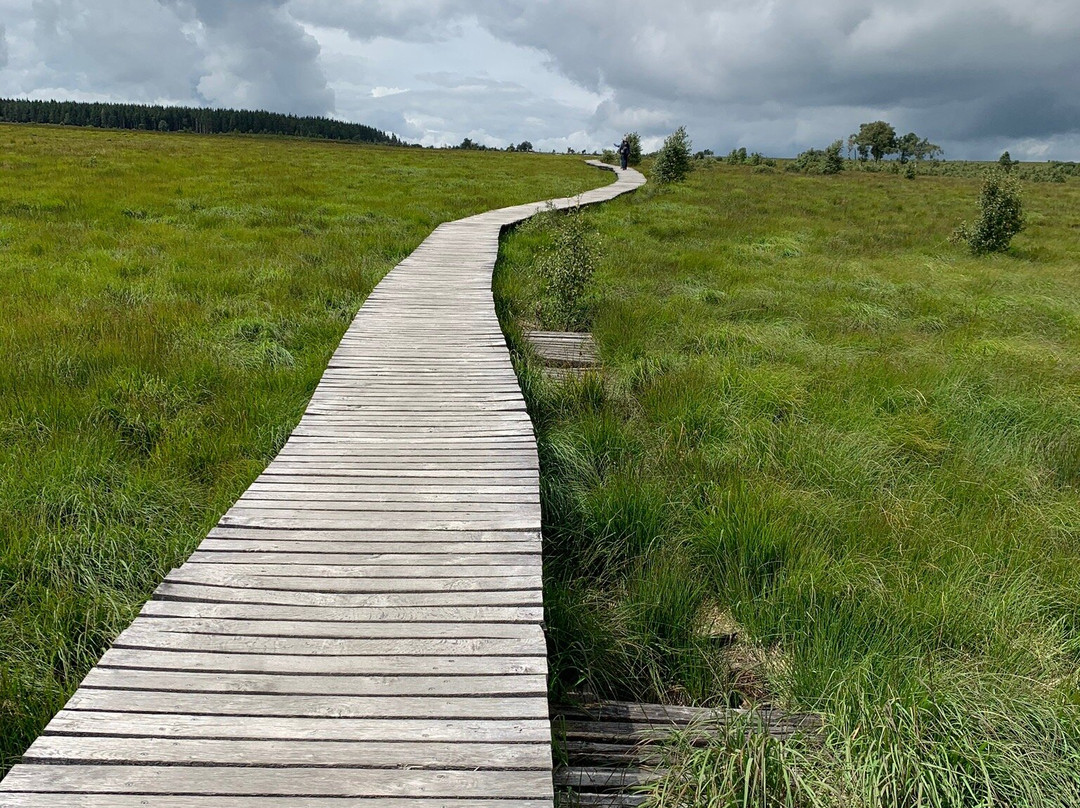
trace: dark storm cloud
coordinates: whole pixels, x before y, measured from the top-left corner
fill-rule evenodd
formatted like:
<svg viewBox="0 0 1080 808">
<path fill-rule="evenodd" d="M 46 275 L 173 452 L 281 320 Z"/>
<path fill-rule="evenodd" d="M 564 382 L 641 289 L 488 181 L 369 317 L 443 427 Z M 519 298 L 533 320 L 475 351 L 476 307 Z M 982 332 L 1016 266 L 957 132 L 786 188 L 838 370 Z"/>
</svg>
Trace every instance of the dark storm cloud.
<svg viewBox="0 0 1080 808">
<path fill-rule="evenodd" d="M 0 0 L 0 15 L 7 26 L 7 69 L 0 38 L 0 80 L 11 91 L 265 107 L 299 113 L 335 113 L 436 142 L 450 142 L 473 131 L 504 142 L 525 138 L 552 146 L 604 144 L 626 129 L 639 129 L 650 146 L 680 123 L 687 125 L 698 146 L 725 149 L 740 145 L 784 155 L 847 135 L 863 121 L 883 118 L 942 143 L 951 157 L 983 156 L 1021 141 L 1028 153 L 1080 158 L 1080 105 L 1074 88 L 1080 71 L 1080 1 L 1057 0 L 910 0 L 902 4 L 880 0 L 546 0 L 504 0 L 482 3 L 448 0 Z"/>
<path fill-rule="evenodd" d="M 112 0 L 103 4 L 92 0 L 34 0 L 30 16 L 35 63 L 28 65 L 29 79 L 40 87 L 60 87 L 87 94 L 113 95 L 139 100 L 190 97 L 193 85 L 192 63 L 198 59 L 198 51 L 193 41 L 181 29 L 180 21 L 172 11 L 160 5 L 139 0 Z"/>
<path fill-rule="evenodd" d="M 204 70 L 196 89 L 203 98 L 218 105 L 282 110 L 300 114 L 324 115 L 334 111 L 334 98 L 318 63 L 319 45 L 284 9 L 284 0 L 180 0 L 174 3 L 182 13 L 190 10 L 200 25 L 203 38 Z"/>
<path fill-rule="evenodd" d="M 469 4 L 448 0 L 363 0 L 349 4 L 325 0 L 292 0 L 288 7 L 299 18 L 344 29 L 360 41 L 380 37 L 436 41 L 463 20 L 474 18 L 499 39 L 544 52 L 554 70 L 607 98 L 596 110 L 592 126 L 636 125 L 645 135 L 660 136 L 679 123 L 687 123 L 703 145 L 731 145 L 753 135 L 764 148 L 793 149 L 843 136 L 869 117 L 886 117 L 902 129 L 914 129 L 964 150 L 964 143 L 1080 134 L 1075 85 L 1080 66 L 1080 4 L 1072 0 L 1033 0 L 1022 7 L 1005 0 L 912 0 L 900 5 L 879 0 L 679 0 L 659 4 L 653 0 L 504 0 L 498 3 Z"/>
<path fill-rule="evenodd" d="M 829 0 L 809 2 L 690 2 L 658 4 L 647 0 L 624 0 L 617 15 L 608 3 L 554 0 L 544 4 L 520 3 L 515 14 L 499 11 L 484 18 L 496 34 L 545 51 L 564 73 L 591 87 L 610 86 L 618 109 L 669 110 L 681 120 L 723 124 L 723 112 L 736 108 L 758 120 L 773 118 L 788 128 L 849 107 L 848 130 L 868 108 L 894 113 L 899 126 L 921 126 L 928 134 L 966 140 L 993 137 L 1035 137 L 1080 130 L 1075 88 L 1080 69 L 1080 4 L 1056 1 L 1027 3 L 1021 11 L 1015 4 L 951 0 L 894 4 Z M 955 103 L 969 112 L 958 121 L 951 121 L 946 108 Z"/>
<path fill-rule="evenodd" d="M 6 1 L 0 9 L 32 43 L 8 83 L 11 89 L 27 94 L 137 101 L 151 101 L 256 107 L 306 114 L 327 114 L 334 110 L 334 99 L 319 65 L 319 45 L 284 8 L 284 0 L 35 0 L 30 2 Z"/>
</svg>

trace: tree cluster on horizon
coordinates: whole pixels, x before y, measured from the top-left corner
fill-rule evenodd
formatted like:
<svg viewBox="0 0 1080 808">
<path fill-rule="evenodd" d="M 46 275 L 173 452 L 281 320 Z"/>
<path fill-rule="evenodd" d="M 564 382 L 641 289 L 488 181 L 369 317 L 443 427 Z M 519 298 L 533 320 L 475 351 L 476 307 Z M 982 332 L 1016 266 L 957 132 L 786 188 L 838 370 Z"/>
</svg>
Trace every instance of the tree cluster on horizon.
<svg viewBox="0 0 1080 808">
<path fill-rule="evenodd" d="M 894 127 L 888 123 L 882 120 L 861 124 L 858 131 L 847 138 L 847 146 L 849 153 L 856 153 L 859 159 L 865 161 L 872 157 L 875 162 L 895 153 L 902 164 L 913 158 L 917 160 L 932 159 L 944 155 L 941 147 L 932 143 L 925 137 L 921 138 L 913 132 L 898 137 Z"/>
</svg>

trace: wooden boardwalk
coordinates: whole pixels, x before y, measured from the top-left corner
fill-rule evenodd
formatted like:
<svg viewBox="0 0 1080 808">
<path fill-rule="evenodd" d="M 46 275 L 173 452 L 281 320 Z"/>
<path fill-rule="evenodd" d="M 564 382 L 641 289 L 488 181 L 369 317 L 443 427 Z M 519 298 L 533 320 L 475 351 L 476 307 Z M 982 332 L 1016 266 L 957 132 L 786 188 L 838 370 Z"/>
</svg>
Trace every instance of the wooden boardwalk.
<svg viewBox="0 0 1080 808">
<path fill-rule="evenodd" d="M 185 807 L 546 808 L 554 798 L 542 612 L 538 462 L 533 432 L 494 308 L 490 284 L 501 228 L 534 214 L 540 206 L 529 203 L 443 224 L 375 288 L 342 339 L 297 429 L 280 453 L 180 568 L 175 569 L 0 786 L 2 808 L 171 806 Z M 615 183 L 553 204 L 560 208 L 603 201 L 638 187 L 645 180 L 633 170 L 619 173 Z"/>
</svg>

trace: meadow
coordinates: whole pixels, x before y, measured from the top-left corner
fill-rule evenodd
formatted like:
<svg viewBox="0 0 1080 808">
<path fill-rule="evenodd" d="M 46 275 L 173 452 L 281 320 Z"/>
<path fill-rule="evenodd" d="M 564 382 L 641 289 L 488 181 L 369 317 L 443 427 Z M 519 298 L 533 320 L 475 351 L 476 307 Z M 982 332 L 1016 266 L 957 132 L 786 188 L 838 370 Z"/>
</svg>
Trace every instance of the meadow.
<svg viewBox="0 0 1080 808">
<path fill-rule="evenodd" d="M 736 731 L 705 747 L 683 744 L 672 749 L 673 774 L 651 791 L 660 806 L 1071 806 L 1080 798 L 1080 181 L 1027 184 L 1028 225 L 1007 254 L 975 258 L 947 239 L 960 220 L 974 217 L 978 179 L 861 172 L 822 177 L 703 161 L 685 184 L 643 190 L 582 214 L 601 245 L 590 320 L 603 361 L 603 371 L 565 384 L 545 377 L 520 334 L 537 323 L 545 290 L 535 267 L 553 237 L 554 221 L 522 227 L 505 239 L 494 288 L 537 429 L 541 455 L 545 545 L 545 586 L 554 696 L 585 692 L 626 699 L 819 711 L 828 721 L 824 743 L 778 744 Z"/>
<path fill-rule="evenodd" d="M 577 158 L 392 148 L 274 138 L 143 133 L 0 124 L 0 775 L 13 764 L 119 631 L 123 629 L 169 570 L 180 563 L 274 455 L 298 420 L 337 342 L 372 286 L 439 223 L 496 207 L 580 192 L 605 180 Z"/>
</svg>

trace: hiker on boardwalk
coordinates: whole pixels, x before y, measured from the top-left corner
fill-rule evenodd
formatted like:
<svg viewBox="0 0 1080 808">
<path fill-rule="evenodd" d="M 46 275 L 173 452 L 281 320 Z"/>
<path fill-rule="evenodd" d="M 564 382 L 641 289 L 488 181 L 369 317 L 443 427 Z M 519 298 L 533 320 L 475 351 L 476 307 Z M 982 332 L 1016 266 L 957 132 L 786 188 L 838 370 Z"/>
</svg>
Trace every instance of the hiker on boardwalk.
<svg viewBox="0 0 1080 808">
<path fill-rule="evenodd" d="M 620 166 L 622 170 L 626 170 L 628 166 L 628 161 L 631 149 L 628 138 L 624 137 L 622 141 L 618 146 L 617 149 L 620 159 Z"/>
</svg>

